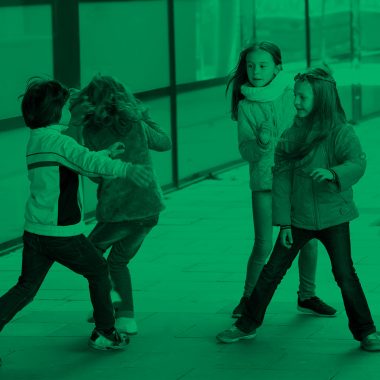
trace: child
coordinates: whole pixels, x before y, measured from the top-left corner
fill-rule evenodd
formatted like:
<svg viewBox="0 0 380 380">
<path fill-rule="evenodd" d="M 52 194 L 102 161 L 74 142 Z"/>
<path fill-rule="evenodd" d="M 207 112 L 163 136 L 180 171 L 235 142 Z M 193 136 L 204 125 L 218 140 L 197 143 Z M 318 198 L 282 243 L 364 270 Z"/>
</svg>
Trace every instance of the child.
<svg viewBox="0 0 380 380">
<path fill-rule="evenodd" d="M 233 84 L 231 108 L 233 120 L 237 120 L 239 148 L 242 158 L 249 162 L 250 178 L 250 187 L 252 191 L 252 207 L 255 239 L 253 249 L 248 261 L 244 292 L 239 304 L 233 311 L 232 316 L 236 318 L 241 316 L 244 306 L 252 291 L 263 267 L 272 249 L 272 237 L 273 233 L 271 209 L 272 205 L 272 169 L 274 158 L 274 148 L 279 137 L 283 131 L 290 126 L 294 119 L 293 94 L 291 86 L 291 77 L 282 71 L 281 51 L 277 45 L 264 41 L 250 46 L 242 51 L 235 71 L 227 86 L 227 90 Z M 315 282 L 317 259 L 317 245 L 315 240 L 303 246 L 299 260 L 299 276 L 300 280 L 297 307 L 300 311 L 321 316 L 333 316 L 337 313 L 335 309 L 326 304 L 315 295 Z"/>
<path fill-rule="evenodd" d="M 130 334 L 137 334 L 137 326 L 134 317 L 134 309 L 131 278 L 128 266 L 131 259 L 136 255 L 146 236 L 157 223 L 159 214 L 164 208 L 162 193 L 153 169 L 152 160 L 149 150 L 166 151 L 171 148 L 171 142 L 169 138 L 150 117 L 146 108 L 121 84 L 112 77 L 97 75 L 92 80 L 84 89 L 77 93 L 72 105 L 74 114 L 84 114 L 83 126 L 84 144 L 92 150 L 100 150 L 116 141 L 121 141 L 125 147 L 125 152 L 120 156 L 122 160 L 140 164 L 148 168 L 153 175 L 152 180 L 147 188 L 140 189 L 132 183 L 122 178 L 112 179 L 101 179 L 98 188 L 98 203 L 96 213 L 98 222 L 89 237 L 93 245 L 103 254 L 110 248 L 110 252 L 107 259 L 113 286 L 121 301 L 115 304 L 116 318 L 116 326 L 120 331 Z"/>
<path fill-rule="evenodd" d="M 278 285 L 291 265 L 299 250 L 311 239 L 316 238 L 324 244 L 331 260 L 333 274 L 342 294 L 351 332 L 356 340 L 360 341 L 362 349 L 369 351 L 380 351 L 380 339 L 373 322 L 367 302 L 352 262 L 350 244 L 349 222 L 359 215 L 353 201 L 352 187 L 364 174 L 366 163 L 365 156 L 352 126 L 348 125 L 338 94 L 335 81 L 329 73 L 323 69 L 313 69 L 295 77 L 295 104 L 297 115 L 293 126 L 285 131 L 276 149 L 273 188 L 273 224 L 281 226 L 281 230 L 272 254 L 268 262 L 265 266 L 247 303 L 243 316 L 239 318 L 234 326 L 218 335 L 217 340 L 228 343 L 235 342 L 241 339 L 250 339 L 255 336 L 256 328 L 262 324 L 266 309 Z"/>
<path fill-rule="evenodd" d="M 148 186 L 150 181 L 150 172 L 141 166 L 114 160 L 109 157 L 118 153 L 120 145 L 115 145 L 110 151 L 92 152 L 76 143 L 73 139 L 61 134 L 70 118 L 68 107 L 69 91 L 55 80 L 34 79 L 29 84 L 22 100 L 22 113 L 26 124 L 31 130 L 27 150 L 27 161 L 30 186 L 30 196 L 26 204 L 24 241 L 22 271 L 17 284 L 0 298 L 0 330 L 23 308 L 33 299 L 53 263 L 58 262 L 88 279 L 91 300 L 94 308 L 95 328 L 89 340 L 89 346 L 102 350 L 124 348 L 128 343 L 128 337 L 120 335 L 114 327 L 114 311 L 110 295 L 111 288 L 106 261 L 101 258 L 88 240 L 83 235 L 83 226 L 80 177 L 78 175 L 128 178 L 140 186 Z"/>
</svg>

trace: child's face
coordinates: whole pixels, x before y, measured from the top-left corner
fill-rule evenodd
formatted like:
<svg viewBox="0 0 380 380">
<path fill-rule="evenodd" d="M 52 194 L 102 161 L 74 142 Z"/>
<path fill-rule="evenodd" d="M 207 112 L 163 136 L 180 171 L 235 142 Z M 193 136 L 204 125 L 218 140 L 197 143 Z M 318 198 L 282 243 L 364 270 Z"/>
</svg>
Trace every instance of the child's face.
<svg viewBox="0 0 380 380">
<path fill-rule="evenodd" d="M 71 113 L 69 109 L 69 101 L 67 101 L 64 106 L 62 110 L 62 114 L 60 119 L 59 124 L 63 125 L 67 125 L 68 127 L 71 117 Z"/>
<path fill-rule="evenodd" d="M 295 99 L 294 97 L 294 105 L 297 111 L 297 117 L 307 117 L 311 112 L 313 108 L 314 102 L 314 95 L 310 83 L 306 81 L 296 81 L 294 88 Z"/>
<path fill-rule="evenodd" d="M 246 66 L 248 79 L 252 86 L 257 87 L 262 87 L 266 85 L 277 75 L 280 70 L 279 65 L 276 65 L 271 54 L 263 50 L 258 49 L 254 51 L 247 54 L 246 59 Z"/>
</svg>

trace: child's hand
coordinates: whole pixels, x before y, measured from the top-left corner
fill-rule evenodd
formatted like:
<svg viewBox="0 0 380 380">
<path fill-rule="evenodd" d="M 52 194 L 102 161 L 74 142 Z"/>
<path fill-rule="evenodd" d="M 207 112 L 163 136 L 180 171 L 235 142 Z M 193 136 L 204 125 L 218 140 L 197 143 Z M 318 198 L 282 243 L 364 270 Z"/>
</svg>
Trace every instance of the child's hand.
<svg viewBox="0 0 380 380">
<path fill-rule="evenodd" d="M 312 178 L 314 180 L 318 182 L 326 181 L 330 181 L 334 179 L 334 175 L 333 174 L 330 170 L 322 168 L 316 168 L 318 169 L 314 169 L 310 174 L 310 175 Z"/>
<path fill-rule="evenodd" d="M 151 171 L 148 167 L 143 165 L 136 164 L 134 165 L 130 165 L 127 169 L 126 173 L 126 177 L 128 178 L 138 186 L 140 187 L 147 188 L 152 180 L 151 175 Z"/>
<path fill-rule="evenodd" d="M 125 145 L 121 142 L 117 142 L 108 147 L 107 150 L 108 152 L 110 157 L 113 158 L 125 152 Z"/>
<path fill-rule="evenodd" d="M 293 243 L 291 228 L 280 229 L 280 240 L 282 245 L 288 249 L 290 249 Z"/>
<path fill-rule="evenodd" d="M 259 135 L 258 136 L 260 141 L 263 145 L 267 145 L 271 140 L 271 134 L 272 126 L 270 122 L 269 121 L 265 121 L 260 124 L 259 133 Z"/>
</svg>

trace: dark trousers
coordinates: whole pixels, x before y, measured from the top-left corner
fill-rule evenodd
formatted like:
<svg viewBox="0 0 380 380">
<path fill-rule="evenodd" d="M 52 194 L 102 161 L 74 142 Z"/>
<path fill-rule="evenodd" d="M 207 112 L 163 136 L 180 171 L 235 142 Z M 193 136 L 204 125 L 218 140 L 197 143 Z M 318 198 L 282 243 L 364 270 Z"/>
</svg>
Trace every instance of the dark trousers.
<svg viewBox="0 0 380 380">
<path fill-rule="evenodd" d="M 50 237 L 33 234 L 25 231 L 23 238 L 24 244 L 22 260 L 22 272 L 16 285 L 0 298 L 0 331 L 14 316 L 19 311 L 32 301 L 52 265 L 56 261 L 75 272 L 85 277 L 88 281 L 91 300 L 94 310 L 94 316 L 96 327 L 101 330 L 111 329 L 114 325 L 114 312 L 110 294 L 111 286 L 107 264 L 84 235 L 69 237 Z"/>
<path fill-rule="evenodd" d="M 366 299 L 352 261 L 351 254 L 349 223 L 345 223 L 318 231 L 305 230 L 292 226 L 293 244 L 290 250 L 283 246 L 278 238 L 268 263 L 264 266 L 254 290 L 249 299 L 243 316 L 236 323 L 236 327 L 245 332 L 249 332 L 260 326 L 263 322 L 266 310 L 277 287 L 285 275 L 299 251 L 308 241 L 314 238 L 320 240 L 327 250 L 331 262 L 333 275 L 341 291 L 349 323 L 349 328 L 355 339 L 360 341 L 367 335 L 376 331 Z"/>
</svg>

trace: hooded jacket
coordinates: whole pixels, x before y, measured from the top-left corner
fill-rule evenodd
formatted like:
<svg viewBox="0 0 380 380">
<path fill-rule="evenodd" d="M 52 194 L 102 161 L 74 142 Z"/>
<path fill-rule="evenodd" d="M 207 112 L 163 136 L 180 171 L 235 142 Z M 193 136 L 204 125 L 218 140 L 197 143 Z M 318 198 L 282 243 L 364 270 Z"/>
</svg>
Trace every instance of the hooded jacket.
<svg viewBox="0 0 380 380">
<path fill-rule="evenodd" d="M 293 127 L 285 131 L 276 148 L 273 187 L 273 225 L 293 225 L 297 227 L 312 230 L 319 230 L 350 221 L 358 216 L 358 211 L 354 203 L 352 186 L 363 176 L 366 166 L 366 158 L 354 129 L 351 125 L 343 125 L 335 127 L 328 137 L 324 140 L 302 159 L 293 161 L 283 159 L 282 152 L 288 152 L 290 147 L 300 136 L 300 127 L 296 123 Z M 310 177 L 310 172 L 317 168 L 332 169 L 336 175 L 336 180 L 317 182 Z"/>
<path fill-rule="evenodd" d="M 100 179 L 97 192 L 98 200 L 96 211 L 96 217 L 99 222 L 116 222 L 136 220 L 158 215 L 164 208 L 163 195 L 156 175 L 153 166 L 150 150 L 165 151 L 171 149 L 171 140 L 159 126 L 149 117 L 144 120 L 130 123 L 124 132 L 113 128 L 99 128 L 89 125 L 83 128 L 83 133 L 84 143 L 89 149 L 97 151 L 105 148 L 116 142 L 123 142 L 125 146 L 125 152 L 117 157 L 126 162 L 144 165 L 150 168 L 152 175 L 152 180 L 147 188 L 140 188 L 127 178 L 107 179 Z"/>
</svg>

